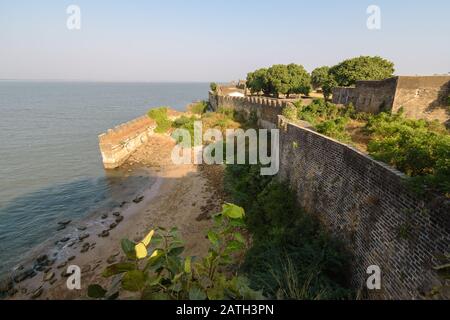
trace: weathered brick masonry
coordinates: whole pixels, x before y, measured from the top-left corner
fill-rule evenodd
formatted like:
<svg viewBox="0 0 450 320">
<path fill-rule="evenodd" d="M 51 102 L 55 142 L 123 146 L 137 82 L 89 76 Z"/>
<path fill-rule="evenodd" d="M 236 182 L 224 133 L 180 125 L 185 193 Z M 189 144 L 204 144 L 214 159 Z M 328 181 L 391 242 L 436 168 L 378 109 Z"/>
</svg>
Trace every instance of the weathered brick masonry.
<svg viewBox="0 0 450 320">
<path fill-rule="evenodd" d="M 354 105 L 357 111 L 376 114 L 382 111 L 389 111 L 398 112 L 402 107 L 406 116 L 415 119 L 422 118 L 430 120 L 437 120 L 445 124 L 449 119 L 449 111 L 447 99 L 450 93 L 450 76 L 399 76 L 379 81 L 357 81 L 355 87 L 338 87 L 333 90 L 333 103 L 347 105 L 351 103 Z"/>
<path fill-rule="evenodd" d="M 344 239 L 354 256 L 352 272 L 352 282 L 356 290 L 365 288 L 367 266 L 378 265 L 382 271 L 382 290 L 369 292 L 370 297 L 376 299 L 412 299 L 419 298 L 436 286 L 443 285 L 433 268 L 439 264 L 438 257 L 450 251 L 450 209 L 448 200 L 437 198 L 432 201 L 423 201 L 409 191 L 404 184 L 403 174 L 346 145 L 307 129 L 291 123 L 280 115 L 283 107 L 261 98 L 243 98 L 220 97 L 210 94 L 210 101 L 214 108 L 221 106 L 234 107 L 240 110 L 247 108 L 258 115 L 259 121 L 269 127 L 268 122 L 275 126 L 277 119 L 280 130 L 280 178 L 288 182 L 297 195 L 298 203 L 312 214 L 318 215 L 334 234 Z"/>
</svg>

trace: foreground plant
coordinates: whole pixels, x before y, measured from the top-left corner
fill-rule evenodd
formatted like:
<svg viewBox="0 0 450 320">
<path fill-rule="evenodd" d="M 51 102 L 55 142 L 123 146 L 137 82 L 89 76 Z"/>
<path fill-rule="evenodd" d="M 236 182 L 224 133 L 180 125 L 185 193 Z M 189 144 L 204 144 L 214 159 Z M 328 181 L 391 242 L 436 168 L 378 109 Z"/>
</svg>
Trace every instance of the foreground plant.
<svg viewBox="0 0 450 320">
<path fill-rule="evenodd" d="M 263 298 L 262 293 L 252 290 L 247 279 L 236 274 L 236 258 L 242 255 L 247 247 L 247 241 L 241 232 L 246 229 L 243 220 L 245 214 L 243 208 L 230 204 L 224 204 L 222 212 L 214 216 L 214 226 L 208 233 L 208 238 L 211 244 L 207 256 L 198 262 L 191 256 L 183 257 L 184 247 L 183 241 L 178 237 L 178 230 L 174 228 L 170 230 L 160 228 L 153 230 L 138 244 L 126 239 L 121 244 L 127 260 L 110 266 L 102 273 L 105 278 L 116 277 L 112 288 L 106 290 L 98 285 L 91 285 L 88 289 L 88 296 L 97 299 L 117 299 L 121 291 L 126 291 L 137 294 L 143 300 L 194 300 L 249 299 L 254 300 Z"/>
</svg>

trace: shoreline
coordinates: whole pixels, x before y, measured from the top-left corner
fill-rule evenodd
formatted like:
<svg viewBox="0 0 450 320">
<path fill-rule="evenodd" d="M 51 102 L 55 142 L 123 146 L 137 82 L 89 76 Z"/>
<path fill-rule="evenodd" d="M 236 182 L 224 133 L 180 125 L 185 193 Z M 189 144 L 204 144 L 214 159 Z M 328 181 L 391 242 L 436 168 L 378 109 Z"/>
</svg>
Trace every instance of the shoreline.
<svg viewBox="0 0 450 320">
<path fill-rule="evenodd" d="M 210 214 L 220 211 L 222 200 L 217 194 L 214 183 L 209 183 L 207 177 L 200 166 L 190 165 L 173 165 L 169 157 L 175 142 L 172 138 L 162 135 L 154 135 L 150 141 L 135 151 L 121 168 L 127 172 L 142 170 L 147 173 L 149 178 L 155 179 L 152 185 L 144 191 L 134 195 L 126 204 L 122 203 L 121 208 L 111 210 L 106 218 L 101 216 L 89 217 L 78 239 L 66 239 L 57 260 L 47 255 L 34 255 L 35 263 L 42 263 L 41 270 L 32 277 L 15 284 L 8 299 L 16 300 L 31 299 L 87 299 L 86 289 L 89 285 L 96 283 L 109 287 L 111 279 L 101 278 L 101 273 L 108 265 L 119 262 L 124 258 L 120 246 L 120 239 L 127 238 L 134 241 L 140 241 L 143 236 L 156 227 L 178 227 L 185 242 L 186 253 L 190 255 L 202 256 L 207 253 L 207 243 L 203 240 L 210 225 Z M 69 290 L 66 285 L 67 277 L 66 270 L 69 265 L 79 266 L 81 270 L 81 290 Z M 110 229 L 105 237 L 99 236 L 103 231 Z"/>
</svg>

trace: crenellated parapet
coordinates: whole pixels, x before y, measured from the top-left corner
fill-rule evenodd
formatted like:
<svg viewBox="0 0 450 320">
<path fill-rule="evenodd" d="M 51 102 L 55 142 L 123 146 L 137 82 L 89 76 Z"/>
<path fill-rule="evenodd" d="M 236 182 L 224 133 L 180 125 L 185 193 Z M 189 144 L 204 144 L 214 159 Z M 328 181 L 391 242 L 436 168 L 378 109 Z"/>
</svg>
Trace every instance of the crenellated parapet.
<svg viewBox="0 0 450 320">
<path fill-rule="evenodd" d="M 102 156 L 104 167 L 107 169 L 113 169 L 118 167 L 123 164 L 134 151 L 143 144 L 146 143 L 156 127 L 155 121 L 146 116 L 142 116 L 142 117 L 135 119 L 123 124 L 119 125 L 112 129 L 110 129 L 105 133 L 99 135 L 99 145 Z"/>
</svg>

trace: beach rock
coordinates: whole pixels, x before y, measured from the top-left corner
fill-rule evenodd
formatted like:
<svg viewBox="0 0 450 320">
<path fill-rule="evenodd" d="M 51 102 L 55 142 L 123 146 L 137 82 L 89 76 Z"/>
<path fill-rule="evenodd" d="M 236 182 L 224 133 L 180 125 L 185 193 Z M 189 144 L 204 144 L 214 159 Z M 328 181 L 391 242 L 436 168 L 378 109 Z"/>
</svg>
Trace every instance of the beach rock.
<svg viewBox="0 0 450 320">
<path fill-rule="evenodd" d="M 57 229 L 57 231 L 61 231 L 67 228 L 66 227 L 65 225 L 60 225 Z"/>
<path fill-rule="evenodd" d="M 55 273 L 54 272 L 50 272 L 46 274 L 43 279 L 44 282 L 48 282 L 52 280 L 55 276 Z"/>
<path fill-rule="evenodd" d="M 108 237 L 109 235 L 109 231 L 107 230 L 102 231 L 98 236 L 101 237 Z"/>
<path fill-rule="evenodd" d="M 115 221 L 117 224 L 121 223 L 124 219 L 124 217 L 122 216 L 118 216 L 115 220 Z"/>
<path fill-rule="evenodd" d="M 58 225 L 66 226 L 70 224 L 72 221 L 73 220 L 64 220 L 59 222 L 58 221 Z"/>
<path fill-rule="evenodd" d="M 82 248 L 80 252 L 80 253 L 84 253 L 88 251 L 89 251 L 90 247 L 90 244 L 88 243 L 84 243 Z"/>
<path fill-rule="evenodd" d="M 55 277 L 48 282 L 52 285 L 57 282 L 57 278 Z"/>
<path fill-rule="evenodd" d="M 60 269 L 61 269 L 67 266 L 67 262 L 64 262 L 60 264 L 55 268 Z"/>
<path fill-rule="evenodd" d="M 119 207 L 122 208 L 128 203 L 125 201 L 124 202 L 123 201 Z"/>
<path fill-rule="evenodd" d="M 0 298 L 10 294 L 10 292 L 13 288 L 14 284 L 12 280 L 8 278 L 1 281 L 0 282 Z"/>
<path fill-rule="evenodd" d="M 27 279 L 33 278 L 37 273 L 32 269 L 30 268 L 20 273 L 14 277 L 14 281 L 15 283 L 19 283 Z"/>
<path fill-rule="evenodd" d="M 113 216 L 118 217 L 120 216 L 120 212 L 115 212 L 114 211 Z"/>
<path fill-rule="evenodd" d="M 62 238 L 62 239 L 58 241 L 61 243 L 65 243 L 69 241 L 70 239 L 70 237 L 64 237 L 66 238 Z"/>
<path fill-rule="evenodd" d="M 61 273 L 61 277 L 63 278 L 67 278 L 73 274 L 69 273 L 65 270 Z"/>
<path fill-rule="evenodd" d="M 32 293 L 31 296 L 32 299 L 36 299 L 40 297 L 41 296 L 43 292 L 43 288 L 41 287 L 39 288 Z"/>
<path fill-rule="evenodd" d="M 76 257 L 77 256 L 72 256 L 68 258 L 68 261 L 73 261 Z"/>
<path fill-rule="evenodd" d="M 76 244 L 76 241 L 71 241 L 73 242 L 70 242 L 67 246 L 71 248 L 72 247 Z"/>
<path fill-rule="evenodd" d="M 85 226 L 81 226 L 77 227 L 77 230 L 82 231 L 88 230 L 87 229 L 87 227 Z"/>
<path fill-rule="evenodd" d="M 144 196 L 139 196 L 141 197 L 137 197 L 132 201 L 137 204 L 143 201 L 144 200 Z"/>
<path fill-rule="evenodd" d="M 117 223 L 113 223 L 111 224 L 110 224 L 109 228 L 112 229 L 116 228 L 117 227 Z"/>
<path fill-rule="evenodd" d="M 86 273 L 90 271 L 91 270 L 91 266 L 89 265 L 85 265 L 81 268 L 81 272 L 84 273 Z"/>
<path fill-rule="evenodd" d="M 86 239 L 90 237 L 90 234 L 88 233 L 84 233 L 79 235 L 79 240 L 82 241 L 85 239 Z"/>
<path fill-rule="evenodd" d="M 101 216 L 101 220 L 102 219 L 104 220 L 108 218 L 108 214 L 104 214 Z"/>
<path fill-rule="evenodd" d="M 36 260 L 37 264 L 42 264 L 48 261 L 48 256 L 44 254 L 44 255 L 39 256 Z"/>
</svg>

